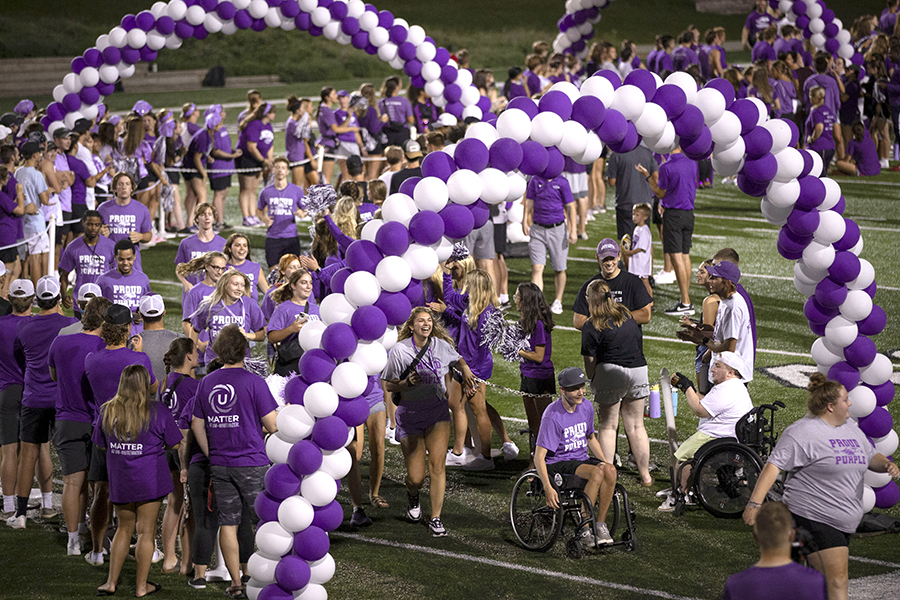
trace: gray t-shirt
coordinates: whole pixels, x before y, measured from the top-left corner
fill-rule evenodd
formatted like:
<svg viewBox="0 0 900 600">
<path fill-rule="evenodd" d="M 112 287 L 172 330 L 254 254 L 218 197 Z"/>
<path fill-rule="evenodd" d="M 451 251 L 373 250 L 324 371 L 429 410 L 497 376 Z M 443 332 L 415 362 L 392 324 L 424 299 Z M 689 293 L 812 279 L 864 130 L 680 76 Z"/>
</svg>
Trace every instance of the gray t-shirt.
<svg viewBox="0 0 900 600">
<path fill-rule="evenodd" d="M 401 392 L 401 399 L 405 401 L 442 400 L 446 396 L 445 376 L 449 371 L 450 365 L 459 360 L 460 356 L 450 344 L 443 340 L 432 338 L 430 346 L 415 369 L 423 381 L 409 390 Z M 397 343 L 391 350 L 388 357 L 387 364 L 382 374 L 382 379 L 390 381 L 398 378 L 415 357 L 421 349 L 414 346 L 412 338 L 408 338 Z"/>
<path fill-rule="evenodd" d="M 78 321 L 64 328 L 59 331 L 58 336 L 72 335 L 83 332 L 83 326 L 82 322 Z"/>
<path fill-rule="evenodd" d="M 834 427 L 817 417 L 807 416 L 788 426 L 782 434 L 767 462 L 790 474 L 785 486 L 784 501 L 793 513 L 811 520 L 827 524 L 845 533 L 854 533 L 862 517 L 863 476 L 875 451 L 855 422 L 849 419 L 839 427 Z"/>
<path fill-rule="evenodd" d="M 622 155 L 611 151 L 607 169 L 607 177 L 616 180 L 616 208 L 628 209 L 639 203 L 651 202 L 653 196 L 651 188 L 643 175 L 634 168 L 639 164 L 644 166 L 651 175 L 658 171 L 658 166 L 650 150 L 641 145 L 633 150 Z"/>
<path fill-rule="evenodd" d="M 165 390 L 166 374 L 163 358 L 174 339 L 185 337 L 182 333 L 177 333 L 166 329 L 160 330 L 150 330 L 144 329 L 141 333 L 143 344 L 143 352 L 147 354 L 150 358 L 156 380 L 160 383 L 159 393 Z"/>
</svg>

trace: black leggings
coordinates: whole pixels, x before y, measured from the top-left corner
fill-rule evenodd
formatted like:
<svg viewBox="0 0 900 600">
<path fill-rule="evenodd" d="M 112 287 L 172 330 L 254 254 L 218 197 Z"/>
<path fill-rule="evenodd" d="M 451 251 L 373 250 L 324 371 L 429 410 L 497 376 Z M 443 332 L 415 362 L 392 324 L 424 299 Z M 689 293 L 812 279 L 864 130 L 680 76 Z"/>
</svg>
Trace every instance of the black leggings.
<svg viewBox="0 0 900 600">
<path fill-rule="evenodd" d="M 208 501 L 210 486 L 210 467 L 209 462 L 191 463 L 188 472 L 189 495 L 195 522 L 194 534 L 192 542 L 192 560 L 194 564 L 208 566 L 215 548 L 218 529 L 217 508 L 214 497 L 208 507 Z M 240 559 L 240 563 L 246 563 L 254 551 L 254 534 L 249 510 L 245 510 L 238 528 L 238 536 Z"/>
</svg>

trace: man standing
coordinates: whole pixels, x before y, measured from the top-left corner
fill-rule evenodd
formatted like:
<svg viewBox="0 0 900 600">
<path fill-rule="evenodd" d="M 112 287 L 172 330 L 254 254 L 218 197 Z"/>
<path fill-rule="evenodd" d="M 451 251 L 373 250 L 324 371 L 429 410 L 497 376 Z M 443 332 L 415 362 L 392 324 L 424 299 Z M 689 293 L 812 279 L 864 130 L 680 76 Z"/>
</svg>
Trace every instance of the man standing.
<svg viewBox="0 0 900 600">
<path fill-rule="evenodd" d="M 67 308 L 73 306 L 73 298 L 79 297 L 79 289 L 87 283 L 96 283 L 100 277 L 115 266 L 114 249 L 116 243 L 106 237 L 100 235 L 102 224 L 102 218 L 100 212 L 93 210 L 89 210 L 83 215 L 82 220 L 84 235 L 77 238 L 68 245 L 63 252 L 58 266 L 63 306 Z M 69 272 L 75 271 L 76 278 L 71 297 L 67 292 Z M 81 307 L 76 306 L 75 311 L 77 317 Z"/>
<path fill-rule="evenodd" d="M 136 335 L 142 331 L 142 324 L 139 317 L 140 298 L 150 293 L 149 279 L 135 264 L 135 253 L 134 244 L 127 239 L 122 239 L 116 242 L 114 249 L 116 268 L 107 272 L 99 278 L 97 282 L 104 297 L 116 304 L 127 306 L 132 312 L 134 319 L 131 334 Z"/>
<path fill-rule="evenodd" d="M 258 198 L 258 213 L 268 228 L 266 235 L 265 250 L 267 264 L 270 268 L 278 264 L 280 258 L 286 254 L 301 255 L 301 248 L 294 216 L 301 216 L 305 207 L 303 203 L 304 193 L 302 188 L 289 182 L 287 178 L 290 168 L 288 160 L 283 157 L 277 157 L 273 163 L 274 184 L 263 189 Z"/>
<path fill-rule="evenodd" d="M 389 195 L 399 192 L 400 186 L 406 179 L 422 176 L 421 165 L 421 161 L 423 153 L 419 144 L 414 140 L 407 140 L 404 149 L 407 163 L 405 167 L 397 172 L 390 178 Z"/>
<path fill-rule="evenodd" d="M 543 273 L 548 253 L 550 260 L 550 265 L 554 272 L 555 298 L 550 308 L 554 314 L 562 314 L 562 299 L 566 283 L 566 273 L 569 245 L 577 242 L 575 202 L 568 181 L 560 174 L 551 180 L 535 174 L 530 180 L 525 193 L 523 229 L 525 235 L 530 236 L 529 246 L 529 255 L 532 267 L 531 280 L 543 291 Z"/>
<path fill-rule="evenodd" d="M 597 258 L 600 268 L 600 273 L 584 283 L 579 291 L 572 308 L 574 313 L 573 320 L 573 325 L 576 329 L 580 330 L 589 318 L 589 312 L 587 298 L 587 288 L 592 281 L 602 277 L 606 282 L 616 302 L 623 304 L 631 312 L 634 319 L 640 325 L 650 322 L 653 301 L 639 277 L 620 269 L 619 265 L 622 258 L 618 244 L 608 237 L 600 242 L 597 248 Z"/>
<path fill-rule="evenodd" d="M 181 332 L 176 333 L 165 328 L 163 319 L 166 313 L 164 301 L 161 295 L 155 294 L 144 295 L 140 300 L 139 309 L 143 324 L 143 330 L 141 334 L 142 342 L 142 351 L 149 356 L 153 369 L 153 373 L 157 381 L 165 383 L 167 375 L 163 358 L 175 338 L 185 337 Z M 161 384 L 160 393 L 164 390 L 165 384 Z"/>
<path fill-rule="evenodd" d="M 634 228 L 632 217 L 633 206 L 642 203 L 650 203 L 652 199 L 652 191 L 648 181 L 634 168 L 639 164 L 643 165 L 649 174 L 658 172 L 658 166 L 650 150 L 645 145 L 641 144 L 631 151 L 621 154 L 610 151 L 610 156 L 607 168 L 607 173 L 610 186 L 615 187 L 616 195 L 616 217 L 617 239 L 621 240 L 625 234 L 632 235 Z"/>
<path fill-rule="evenodd" d="M 42 157 L 40 147 L 37 142 L 26 142 L 21 148 L 20 153 L 25 162 L 23 166 L 16 170 L 15 177 L 23 185 L 26 205 L 33 205 L 38 209 L 33 213 L 27 210 L 23 218 L 23 230 L 27 252 L 30 277 L 35 286 L 40 278 L 47 274 L 47 255 L 50 251 L 50 242 L 46 227 L 46 223 L 43 211 L 43 206 L 51 205 L 50 194 L 44 175 L 36 168 Z"/>
<path fill-rule="evenodd" d="M 754 11 L 749 14 L 742 29 L 741 36 L 742 46 L 745 51 L 750 51 L 755 43 L 760 32 L 772 25 L 776 23 L 775 17 L 768 12 L 768 0 L 756 0 Z"/>
<path fill-rule="evenodd" d="M 139 244 L 143 242 L 149 242 L 152 238 L 152 223 L 149 211 L 146 206 L 132 199 L 134 188 L 134 182 L 130 174 L 123 172 L 119 172 L 114 176 L 112 185 L 115 196 L 114 201 L 108 201 L 101 204 L 98 209 L 103 221 L 102 234 L 114 242 L 122 240 L 128 240 L 133 244 L 134 260 L 135 267 L 140 271 L 141 267 Z"/>
<path fill-rule="evenodd" d="M 699 171 L 697 163 L 682 154 L 680 146 L 678 146 L 659 170 L 658 183 L 642 165 L 636 165 L 636 169 L 648 182 L 653 192 L 660 200 L 660 209 L 663 221 L 663 251 L 669 257 L 674 270 L 680 294 L 680 301 L 664 312 L 673 316 L 693 315 L 695 311 L 690 301 L 689 292 L 692 270 L 689 253 L 691 248 L 694 225 L 693 211 L 697 188 L 699 184 Z"/>
</svg>

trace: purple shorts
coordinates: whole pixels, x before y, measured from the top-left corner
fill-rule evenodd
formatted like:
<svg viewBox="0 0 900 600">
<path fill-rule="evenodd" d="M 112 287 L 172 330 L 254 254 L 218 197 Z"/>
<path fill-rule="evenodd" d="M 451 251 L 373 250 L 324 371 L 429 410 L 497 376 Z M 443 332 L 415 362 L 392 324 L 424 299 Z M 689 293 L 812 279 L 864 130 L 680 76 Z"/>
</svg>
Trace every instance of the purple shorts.
<svg viewBox="0 0 900 600">
<path fill-rule="evenodd" d="M 396 438 L 400 439 L 412 435 L 424 435 L 426 430 L 437 423 L 443 421 L 450 421 L 450 413 L 447 399 L 442 399 L 435 401 L 409 401 L 401 403 L 396 409 Z"/>
</svg>

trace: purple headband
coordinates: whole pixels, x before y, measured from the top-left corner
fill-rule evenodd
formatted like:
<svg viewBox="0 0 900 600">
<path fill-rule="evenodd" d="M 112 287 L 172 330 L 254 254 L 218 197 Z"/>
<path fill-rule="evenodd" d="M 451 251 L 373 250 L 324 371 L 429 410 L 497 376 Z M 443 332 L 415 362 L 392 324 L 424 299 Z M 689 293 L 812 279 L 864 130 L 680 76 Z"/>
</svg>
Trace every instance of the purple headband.
<svg viewBox="0 0 900 600">
<path fill-rule="evenodd" d="M 116 125 L 121 121 L 121 116 L 117 115 L 112 115 L 108 120 L 109 123 L 115 126 Z"/>
<path fill-rule="evenodd" d="M 144 116 L 149 113 L 152 112 L 153 108 L 149 103 L 143 100 L 138 100 L 132 110 L 141 116 Z"/>
</svg>

